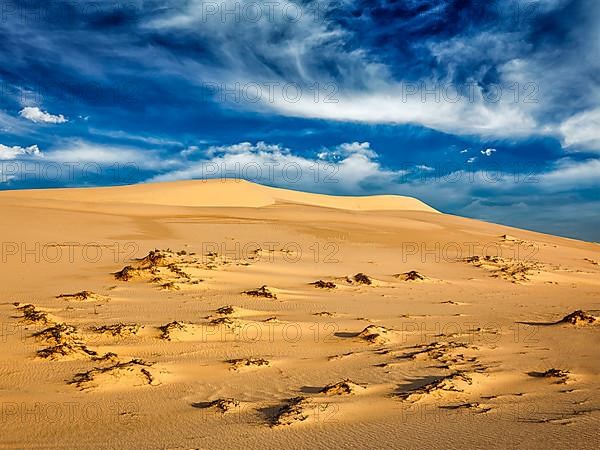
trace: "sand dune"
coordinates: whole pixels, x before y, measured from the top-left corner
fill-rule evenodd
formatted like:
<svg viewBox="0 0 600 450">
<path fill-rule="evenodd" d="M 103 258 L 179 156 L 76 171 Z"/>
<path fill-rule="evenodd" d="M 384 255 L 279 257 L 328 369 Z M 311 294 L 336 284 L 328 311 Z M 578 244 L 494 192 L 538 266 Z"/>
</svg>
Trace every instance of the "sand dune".
<svg viewBox="0 0 600 450">
<path fill-rule="evenodd" d="M 53 189 L 0 192 L 0 196 L 12 197 L 16 199 L 46 199 L 96 203 L 129 203 L 151 205 L 202 207 L 263 207 L 281 203 L 290 203 L 350 210 L 407 210 L 437 212 L 436 210 L 415 198 L 392 195 L 383 195 L 360 197 L 343 197 L 309 193 L 269 187 L 237 179 L 216 179 L 218 180 L 186 181 L 147 184 L 119 187 L 83 189 Z"/>
<path fill-rule="evenodd" d="M 0 280 L 2 421 L 1 448 L 464 448 L 547 448 L 595 448 L 600 420 L 600 361 L 596 351 L 600 332 L 600 245 L 441 214 L 415 199 L 392 196 L 342 198 L 275 189 L 244 182 L 213 180 L 154 184 L 111 188 L 39 190 L 0 193 L 2 246 Z"/>
</svg>

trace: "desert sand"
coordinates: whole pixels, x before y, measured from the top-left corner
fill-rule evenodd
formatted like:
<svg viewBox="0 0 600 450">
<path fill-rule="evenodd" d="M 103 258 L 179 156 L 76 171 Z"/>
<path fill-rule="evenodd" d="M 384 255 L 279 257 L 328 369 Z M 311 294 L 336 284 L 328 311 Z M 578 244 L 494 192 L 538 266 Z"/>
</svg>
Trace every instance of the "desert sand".
<svg viewBox="0 0 600 450">
<path fill-rule="evenodd" d="M 395 196 L 335 197 L 269 188 L 236 179 L 165 183 L 106 188 L 6 191 L 0 193 L 2 249 L 0 315 L 2 324 L 0 370 L 1 448 L 149 448 L 172 449 L 211 448 L 534 448 L 597 448 L 600 420 L 600 245 L 443 214 L 416 199 Z"/>
</svg>

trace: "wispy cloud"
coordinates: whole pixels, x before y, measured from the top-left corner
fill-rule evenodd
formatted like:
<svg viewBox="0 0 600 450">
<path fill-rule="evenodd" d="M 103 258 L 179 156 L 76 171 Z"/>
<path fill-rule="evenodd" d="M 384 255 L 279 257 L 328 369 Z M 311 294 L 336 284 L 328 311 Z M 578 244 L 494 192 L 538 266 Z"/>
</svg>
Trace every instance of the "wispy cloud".
<svg viewBox="0 0 600 450">
<path fill-rule="evenodd" d="M 177 140 L 152 136 L 148 136 L 130 133 L 122 130 L 106 130 L 94 128 L 90 128 L 90 133 L 96 136 L 100 136 L 118 140 L 122 140 L 158 146 L 182 146 L 182 144 Z"/>
<path fill-rule="evenodd" d="M 443 0 L 428 2 L 375 2 L 361 5 L 359 18 L 353 2 L 253 2 L 250 7 L 235 0 L 215 2 L 194 1 L 168 1 L 159 9 L 151 2 L 135 2 L 124 9 L 114 5 L 89 9 L 77 4 L 69 4 L 70 15 L 56 19 L 65 21 L 63 32 L 53 27 L 43 40 L 26 19 L 4 21 L 0 25 L 13 47 L 20 49 L 16 62 L 5 61 L 10 72 L 23 73 L 29 52 L 38 55 L 40 66 L 55 65 L 58 76 L 77 75 L 85 82 L 127 81 L 127 74 L 137 73 L 158 86 L 157 93 L 170 90 L 187 99 L 190 104 L 206 102 L 205 87 L 208 82 L 228 90 L 259 86 L 262 96 L 250 100 L 238 91 L 234 99 L 214 98 L 225 107 L 293 117 L 373 124 L 418 125 L 451 134 L 504 138 L 539 136 L 561 137 L 570 150 L 596 146 L 596 138 L 573 131 L 573 125 L 591 118 L 600 101 L 600 90 L 594 74 L 600 69 L 598 54 L 600 6 L 595 0 L 549 0 L 534 2 L 515 0 L 478 6 Z M 42 123 L 64 123 L 64 116 L 51 114 L 30 106 L 25 115 Z M 117 84 L 104 99 L 121 99 L 128 91 Z M 75 96 L 89 97 L 84 84 L 75 90 Z M 185 95 L 172 87 L 184 80 Z M 72 43 L 87 42 L 86 51 Z M 155 92 L 148 88 L 140 101 Z M 34 25 L 52 27 L 41 20 Z"/>
<path fill-rule="evenodd" d="M 186 56 L 181 60 L 186 78 L 219 86 L 226 90 L 252 85 L 275 87 L 275 95 L 260 95 L 257 101 L 243 101 L 243 92 L 231 98 L 216 97 L 229 107 L 274 112 L 285 116 L 370 123 L 415 124 L 452 134 L 494 137 L 562 136 L 560 125 L 571 117 L 573 107 L 588 109 L 600 100 L 589 74 L 600 67 L 594 57 L 577 61 L 585 70 L 574 71 L 565 63 L 583 54 L 594 54 L 598 33 L 596 18 L 600 18 L 600 6 L 591 0 L 538 2 L 533 6 L 520 0 L 509 0 L 503 6 L 491 5 L 476 10 L 490 21 L 459 29 L 450 37 L 424 34 L 406 44 L 416 66 L 423 64 L 433 68 L 424 76 L 414 71 L 399 76 L 394 60 L 386 59 L 381 48 L 369 48 L 369 39 L 357 39 L 358 30 L 343 26 L 354 22 L 338 22 L 332 18 L 344 14 L 346 4 L 327 5 L 317 21 L 307 10 L 298 20 L 286 22 L 283 14 L 264 15 L 255 21 L 224 19 L 221 9 L 235 10 L 235 1 L 224 2 L 218 10 L 209 14 L 201 1 L 192 1 L 183 8 L 172 9 L 167 16 L 155 17 L 143 25 L 161 34 L 195 32 L 212 49 L 219 49 L 222 56 L 213 66 Z M 453 14 L 451 3 L 440 0 L 436 7 L 418 8 L 409 2 L 400 7 L 405 14 L 398 19 L 398 31 L 388 25 L 376 33 L 385 34 L 434 24 L 446 15 Z M 549 47 L 538 43 L 538 21 L 561 21 L 564 16 L 582 17 L 577 32 L 564 35 L 569 45 Z M 376 17 L 367 6 L 360 19 L 376 28 Z M 376 7 L 393 17 L 395 6 L 377 3 Z M 282 87 L 292 85 L 293 99 L 282 91 Z M 314 96 L 314 89 L 321 89 L 319 98 Z M 568 108 L 561 110 L 556 106 L 566 104 Z"/>
<path fill-rule="evenodd" d="M 576 150 L 581 149 L 600 151 L 600 108 L 583 112 L 573 116 L 561 124 L 560 129 L 563 139 L 564 146 L 568 149 Z"/>
<path fill-rule="evenodd" d="M 92 164 L 99 166 L 104 166 L 118 164 L 122 166 L 126 165 L 135 167 L 146 170 L 165 170 L 173 166 L 173 161 L 155 150 L 144 149 L 133 147 L 106 145 L 94 143 L 78 139 L 73 139 L 61 142 L 46 152 L 46 158 L 50 161 L 65 163 Z"/>
</svg>

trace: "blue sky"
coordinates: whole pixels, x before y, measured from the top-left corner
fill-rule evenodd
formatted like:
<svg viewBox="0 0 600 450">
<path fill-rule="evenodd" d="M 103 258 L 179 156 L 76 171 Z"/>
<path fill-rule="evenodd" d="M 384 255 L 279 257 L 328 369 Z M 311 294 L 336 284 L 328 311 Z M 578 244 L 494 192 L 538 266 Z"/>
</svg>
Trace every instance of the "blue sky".
<svg viewBox="0 0 600 450">
<path fill-rule="evenodd" d="M 1 3 L 0 81 L 0 189 L 106 185 L 223 176 L 240 176 L 265 184 L 332 194 L 358 195 L 388 193 L 416 196 L 445 212 L 581 239 L 600 241 L 600 3 L 595 0 L 523 0 L 255 1 L 22 1 Z"/>
</svg>

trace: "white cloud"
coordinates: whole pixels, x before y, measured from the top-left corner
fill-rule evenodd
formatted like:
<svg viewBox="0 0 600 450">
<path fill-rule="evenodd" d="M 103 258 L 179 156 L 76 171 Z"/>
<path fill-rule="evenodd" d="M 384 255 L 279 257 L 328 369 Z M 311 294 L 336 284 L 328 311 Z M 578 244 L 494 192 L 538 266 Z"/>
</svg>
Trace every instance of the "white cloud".
<svg viewBox="0 0 600 450">
<path fill-rule="evenodd" d="M 406 95 L 406 87 L 401 83 L 379 82 L 377 86 L 365 91 L 359 91 L 340 87 L 334 102 L 319 101 L 315 102 L 312 96 L 302 95 L 298 101 L 292 101 L 284 95 L 275 95 L 272 102 L 264 98 L 262 104 L 263 108 L 270 109 L 286 116 L 314 118 L 341 121 L 350 121 L 370 123 L 407 124 L 421 125 L 433 129 L 449 133 L 462 135 L 503 136 L 525 136 L 541 132 L 536 121 L 528 111 L 510 102 L 488 103 L 484 98 L 483 92 L 475 87 L 471 98 L 463 97 L 456 101 L 436 100 L 432 97 L 427 97 L 424 102 L 420 92 L 414 95 Z"/>
<path fill-rule="evenodd" d="M 180 151 L 180 155 L 187 158 L 188 157 L 198 152 L 199 151 L 199 147 L 195 145 L 191 145 Z"/>
<path fill-rule="evenodd" d="M 429 172 L 436 170 L 432 167 L 425 165 L 417 165 L 416 168 L 422 171 Z"/>
<path fill-rule="evenodd" d="M 0 143 L 0 160 L 12 160 L 22 158 L 30 158 L 43 157 L 44 155 L 40 150 L 37 145 L 32 145 L 27 147 L 15 146 L 7 146 Z"/>
<path fill-rule="evenodd" d="M 376 152 L 370 148 L 370 142 L 365 142 L 361 143 L 357 142 L 350 143 L 344 143 L 339 146 L 338 149 L 341 153 L 347 156 L 355 154 L 359 154 L 365 156 L 369 158 L 375 158 L 378 156 Z"/>
<path fill-rule="evenodd" d="M 294 154 L 288 149 L 276 144 L 242 142 L 233 145 L 208 147 L 203 153 L 206 159 L 195 161 L 186 161 L 180 168 L 154 177 L 147 181 L 170 181 L 182 179 L 200 179 L 226 177 L 233 178 L 243 178 L 259 183 L 282 186 L 295 189 L 345 194 L 367 194 L 373 186 L 389 185 L 405 172 L 386 170 L 377 161 L 377 153 L 371 149 L 368 142 L 359 143 L 355 142 L 342 144 L 332 149 L 325 149 L 314 158 Z"/>
<path fill-rule="evenodd" d="M 580 149 L 596 151 L 600 151 L 600 107 L 596 109 L 585 111 L 574 116 L 563 122 L 559 128 L 563 138 L 563 145 L 570 149 Z"/>
<path fill-rule="evenodd" d="M 486 149 L 481 151 L 480 153 L 483 155 L 488 156 L 486 157 L 491 157 L 497 150 L 493 148 L 488 148 Z"/>
<path fill-rule="evenodd" d="M 343 159 L 353 155 L 361 155 L 368 159 L 376 159 L 378 156 L 376 152 L 371 148 L 369 142 L 364 142 L 362 143 L 356 142 L 350 143 L 343 143 L 333 149 L 325 149 L 318 154 L 318 158 L 327 161 L 334 161 Z"/>
<path fill-rule="evenodd" d="M 468 163 L 470 164 L 475 162 L 477 158 L 476 157 L 472 157 L 468 159 L 467 162 Z"/>
<path fill-rule="evenodd" d="M 248 142 L 241 142 L 236 144 L 220 146 L 210 146 L 204 152 L 206 156 L 225 155 L 245 154 L 254 152 L 255 153 L 280 153 L 283 149 L 279 145 L 267 144 L 261 141 L 255 144 Z"/>
<path fill-rule="evenodd" d="M 62 114 L 54 115 L 44 111 L 37 107 L 25 107 L 18 113 L 22 117 L 36 123 L 48 123 L 59 124 L 67 122 L 67 120 Z"/>
</svg>

